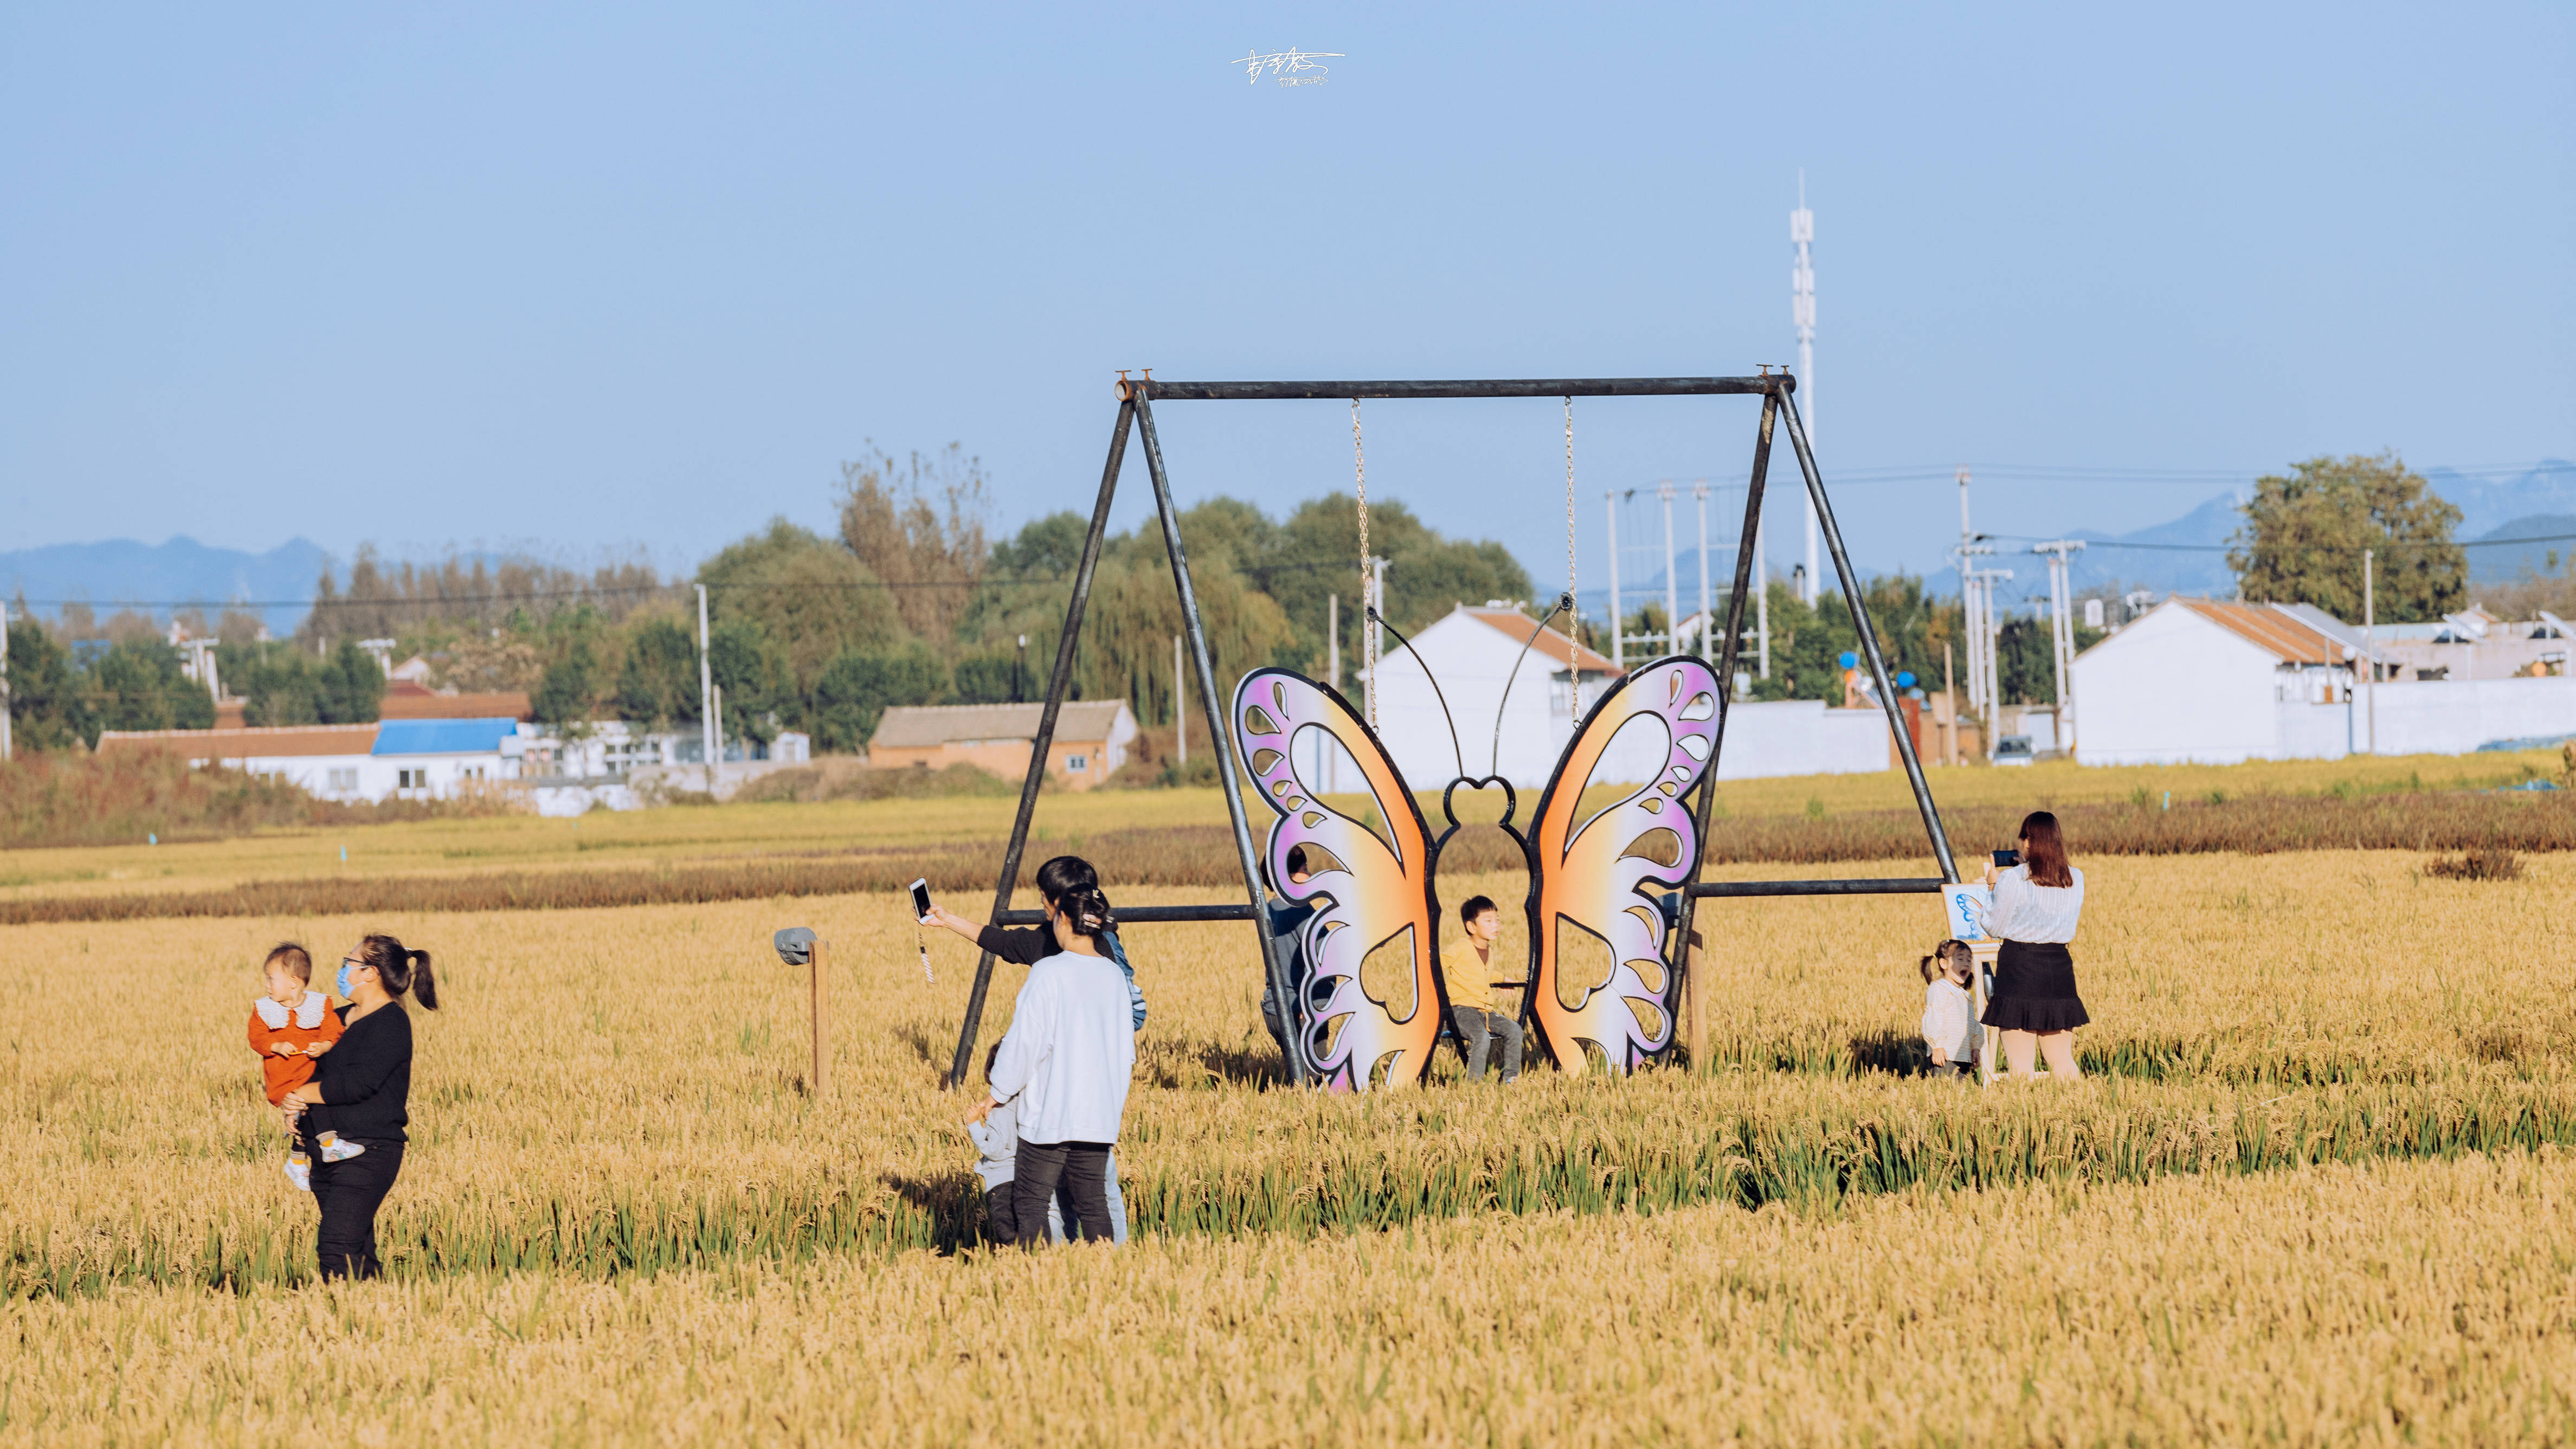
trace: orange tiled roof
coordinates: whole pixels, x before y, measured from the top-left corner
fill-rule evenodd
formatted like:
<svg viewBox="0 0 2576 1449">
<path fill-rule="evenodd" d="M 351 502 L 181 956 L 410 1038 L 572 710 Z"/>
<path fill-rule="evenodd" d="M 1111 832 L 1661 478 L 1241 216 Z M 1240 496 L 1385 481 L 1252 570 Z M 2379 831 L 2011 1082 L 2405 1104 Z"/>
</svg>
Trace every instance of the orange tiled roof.
<svg viewBox="0 0 2576 1449">
<path fill-rule="evenodd" d="M 1589 648 L 1578 644 L 1557 629 L 1549 628 L 1540 632 L 1531 649 L 1561 666 L 1578 659 L 1581 672 L 1616 676 L 1624 672 L 1608 659 Z M 1515 608 L 1462 607 L 1462 612 L 1508 635 L 1517 642 L 1529 641 L 1535 621 Z"/>
<path fill-rule="evenodd" d="M 2309 665 L 2332 665 L 2343 661 L 2343 645 L 2283 611 L 2260 605 L 2178 598 L 2178 603 L 2268 651 L 2286 663 Z"/>
<path fill-rule="evenodd" d="M 404 719 L 511 718 L 533 720 L 529 695 L 521 691 L 449 695 L 439 694 L 402 680 L 390 685 L 380 702 L 380 717 L 387 720 Z"/>
<path fill-rule="evenodd" d="M 171 749 L 194 759 L 240 759 L 244 758 L 370 754 L 379 726 L 372 724 L 308 725 L 201 730 L 103 731 L 96 747 L 101 754 L 110 750 Z"/>
</svg>

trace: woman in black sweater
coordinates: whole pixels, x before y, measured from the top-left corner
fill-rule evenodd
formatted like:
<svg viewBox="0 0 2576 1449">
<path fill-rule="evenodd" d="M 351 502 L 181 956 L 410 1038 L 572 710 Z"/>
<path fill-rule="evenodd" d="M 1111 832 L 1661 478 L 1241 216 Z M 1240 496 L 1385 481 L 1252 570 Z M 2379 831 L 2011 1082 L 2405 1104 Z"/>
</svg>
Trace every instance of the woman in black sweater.
<svg viewBox="0 0 2576 1449">
<path fill-rule="evenodd" d="M 389 935 L 369 935 L 341 962 L 340 993 L 351 1003 L 339 1010 L 345 1031 L 321 1062 L 312 1081 L 290 1093 L 282 1106 L 292 1120 L 309 1106 L 327 1104 L 340 1141 L 362 1149 L 335 1162 L 315 1155 L 311 1186 L 321 1214 L 317 1243 L 321 1278 L 373 1278 L 381 1271 L 374 1235 L 374 1214 L 395 1183 L 403 1159 L 413 1044 L 410 1019 L 397 998 L 410 993 L 424 1008 L 437 1009 L 437 993 L 428 952 L 409 950 Z"/>
</svg>

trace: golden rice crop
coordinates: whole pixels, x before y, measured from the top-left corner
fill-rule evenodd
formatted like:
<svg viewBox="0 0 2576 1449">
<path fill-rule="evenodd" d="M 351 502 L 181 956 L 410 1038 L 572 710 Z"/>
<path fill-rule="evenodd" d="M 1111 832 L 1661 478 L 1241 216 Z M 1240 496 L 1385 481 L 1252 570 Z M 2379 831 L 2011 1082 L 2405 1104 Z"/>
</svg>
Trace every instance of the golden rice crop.
<svg viewBox="0 0 2576 1449">
<path fill-rule="evenodd" d="M 1856 1194 L 2064 1177 L 2111 1181 L 2576 1141 L 2568 965 L 2530 947 L 2576 867 L 2551 857 L 2520 883 L 2425 880 L 2408 855 L 2324 854 L 2095 861 L 2080 970 L 2099 1026 L 2084 1034 L 2085 1058 L 2109 1078 L 2082 1093 L 1978 1092 L 1902 1075 L 1922 992 L 1912 961 L 1940 932 L 1929 897 L 1711 903 L 1701 917 L 1710 946 L 1709 1074 L 1573 1080 L 1540 1069 L 1509 1093 L 1464 1088 L 1446 1056 L 1432 1091 L 1362 1101 L 1272 1090 L 1276 1057 L 1252 1010 L 1259 984 L 1247 927 L 1133 927 L 1134 958 L 1152 1004 L 1121 1163 L 1140 1226 L 1164 1234 L 1321 1233 L 1486 1210 L 1535 1212 L 1785 1201 L 1828 1208 Z M 305 1274 L 311 1206 L 285 1186 L 241 1028 L 264 947 L 292 932 L 328 961 L 363 927 L 383 927 L 437 954 L 450 1009 L 421 1015 L 414 1155 L 384 1220 L 397 1273 L 544 1265 L 599 1277 L 737 1259 L 887 1251 L 971 1241 L 977 1222 L 957 1099 L 934 1086 L 952 1051 L 974 955 L 952 936 L 937 940 L 938 984 L 925 986 L 897 896 L 597 911 L 25 926 L 1 934 L 0 1028 L 12 1045 L 0 1118 L 0 1288 L 73 1295 L 122 1281 L 252 1284 Z M 811 923 L 837 942 L 835 1096 L 818 1105 L 805 1094 L 803 982 L 767 949 L 772 928 Z M 1508 877 L 1444 880 L 1444 893 L 1516 895 Z M 1018 973 L 1004 969 L 983 1041 L 1003 1030 Z"/>
<path fill-rule="evenodd" d="M 792 1266 L 745 1264 L 592 1284 L 543 1273 L 417 1279 L 288 1295 L 141 1288 L 9 1306 L 10 1352 L 0 1356 L 0 1444 L 209 1443 L 1353 1443 L 2012 1443 L 2553 1444 L 2576 1430 L 2576 1163 L 2548 1153 L 2102 1186 L 2076 1182 L 1867 1199 L 1832 1217 L 1714 1208 L 1593 1218 L 1484 1216 L 1417 1221 L 1392 1234 L 1139 1240 L 1122 1252 L 840 1258 Z"/>
</svg>

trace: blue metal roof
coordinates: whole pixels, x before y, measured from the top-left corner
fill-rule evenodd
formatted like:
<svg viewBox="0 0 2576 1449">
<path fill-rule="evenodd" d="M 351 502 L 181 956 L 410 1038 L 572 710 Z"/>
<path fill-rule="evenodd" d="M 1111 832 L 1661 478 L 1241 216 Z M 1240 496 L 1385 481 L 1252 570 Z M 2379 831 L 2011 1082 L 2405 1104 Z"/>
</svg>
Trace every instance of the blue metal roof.
<svg viewBox="0 0 2576 1449">
<path fill-rule="evenodd" d="M 381 722 L 371 754 L 378 756 L 432 754 L 498 754 L 501 739 L 516 732 L 518 722 L 513 718 L 392 720 Z"/>
</svg>

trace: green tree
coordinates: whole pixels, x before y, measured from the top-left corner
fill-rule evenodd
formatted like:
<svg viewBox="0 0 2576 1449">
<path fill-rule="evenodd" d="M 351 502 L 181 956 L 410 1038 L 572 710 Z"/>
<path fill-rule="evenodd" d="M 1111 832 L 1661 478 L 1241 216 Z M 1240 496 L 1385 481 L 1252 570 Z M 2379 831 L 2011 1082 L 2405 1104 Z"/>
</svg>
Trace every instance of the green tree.
<svg viewBox="0 0 2576 1449">
<path fill-rule="evenodd" d="M 205 687 L 183 676 L 180 651 L 160 639 L 130 638 L 111 647 L 91 669 L 91 691 L 98 699 L 103 729 L 126 731 L 211 728 L 215 718 L 214 702 Z"/>
<path fill-rule="evenodd" d="M 949 680 L 939 658 L 917 640 L 899 650 L 880 652 L 848 651 L 831 661 L 817 685 L 809 721 L 817 748 L 849 754 L 865 747 L 887 707 L 933 703 L 945 693 Z"/>
<path fill-rule="evenodd" d="M 1317 669 L 1325 655 L 1329 595 L 1338 595 L 1344 660 L 1356 660 L 1361 630 L 1358 520 L 1354 496 L 1336 493 L 1302 503 L 1276 530 L 1264 552 L 1244 564 L 1255 585 L 1278 602 L 1301 646 L 1294 664 Z M 1541 613 L 1555 600 L 1552 592 L 1542 601 L 1529 575 L 1500 543 L 1450 540 L 1428 527 L 1402 503 L 1376 500 L 1370 506 L 1370 552 L 1387 559 L 1387 618 L 1408 635 L 1447 613 L 1458 603 L 1477 604 L 1496 598 L 1532 601 Z"/>
<path fill-rule="evenodd" d="M 531 699 L 532 712 L 538 721 L 554 725 L 576 725 L 590 721 L 597 692 L 597 658 L 588 638 L 577 635 L 571 639 L 562 656 L 547 666 Z"/>
<path fill-rule="evenodd" d="M 2430 492 L 2427 482 L 2391 452 L 2375 456 L 2317 457 L 2294 464 L 2291 474 L 2260 477 L 2227 559 L 2248 600 L 2311 604 L 2343 620 L 2357 621 L 2364 616 L 2363 550 L 2374 550 L 2375 617 L 2392 623 L 2429 620 L 2459 608 L 2465 597 L 2465 555 L 2452 536 L 2462 516 L 2458 508 Z"/>
<path fill-rule="evenodd" d="M 1030 521 L 1013 538 L 993 547 L 990 559 L 991 571 L 1002 579 L 1065 578 L 1073 574 L 1079 566 L 1081 550 L 1088 533 L 1088 520 L 1081 514 L 1067 510 Z"/>
<path fill-rule="evenodd" d="M 674 619 L 658 618 L 645 620 L 631 631 L 615 694 L 618 717 L 630 723 L 649 727 L 701 721 L 696 643 L 686 628 Z"/>
<path fill-rule="evenodd" d="M 846 547 L 782 519 L 774 519 L 767 529 L 726 547 L 699 569 L 698 581 L 707 585 L 712 620 L 741 619 L 755 621 L 768 642 L 779 649 L 798 691 L 809 691 L 825 667 L 842 652 L 877 650 L 891 646 L 903 633 L 894 597 L 881 578 Z"/>
<path fill-rule="evenodd" d="M 726 739 L 750 738 L 769 742 L 786 726 L 802 723 L 807 713 L 806 702 L 794 684 L 785 654 L 753 618 L 733 617 L 711 628 L 708 652 L 711 680 L 720 693 L 720 713 Z"/>
<path fill-rule="evenodd" d="M 7 632 L 9 705 L 16 749 L 49 751 L 93 744 L 103 724 L 83 692 L 83 680 L 73 668 L 66 652 L 40 624 L 27 616 L 22 599 L 12 616 Z"/>
<path fill-rule="evenodd" d="M 374 657 L 346 639 L 337 646 L 326 665 L 318 672 L 317 693 L 322 722 L 333 724 L 369 723 L 379 719 L 386 680 Z"/>
</svg>

